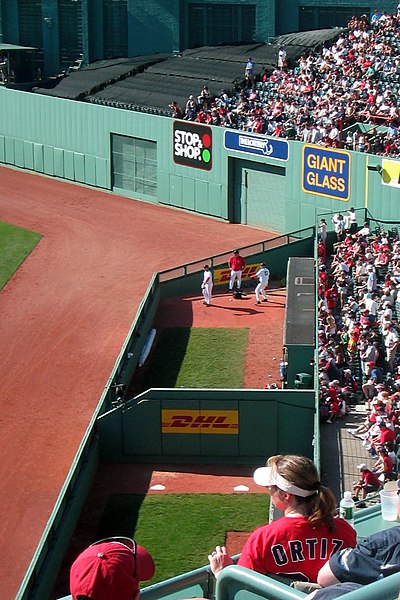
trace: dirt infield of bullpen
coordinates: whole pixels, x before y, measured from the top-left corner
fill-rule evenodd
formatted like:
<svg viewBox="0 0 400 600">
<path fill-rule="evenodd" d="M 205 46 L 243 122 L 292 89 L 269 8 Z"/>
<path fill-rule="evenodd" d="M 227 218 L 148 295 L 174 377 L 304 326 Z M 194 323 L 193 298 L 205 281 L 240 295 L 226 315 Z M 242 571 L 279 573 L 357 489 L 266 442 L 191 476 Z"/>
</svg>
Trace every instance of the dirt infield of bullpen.
<svg viewBox="0 0 400 600">
<path fill-rule="evenodd" d="M 0 444 L 0 504 L 2 511 L 0 534 L 7 548 L 0 565 L 0 599 L 14 600 L 76 453 L 153 272 L 257 242 L 275 236 L 259 229 L 231 224 L 169 208 L 138 202 L 94 189 L 0 166 L 1 187 L 0 220 L 43 234 L 42 240 L 0 294 L 0 330 L 2 353 L 0 364 L 1 393 L 0 398 L 1 439 Z M 255 314 L 261 328 L 265 317 Z"/>
</svg>

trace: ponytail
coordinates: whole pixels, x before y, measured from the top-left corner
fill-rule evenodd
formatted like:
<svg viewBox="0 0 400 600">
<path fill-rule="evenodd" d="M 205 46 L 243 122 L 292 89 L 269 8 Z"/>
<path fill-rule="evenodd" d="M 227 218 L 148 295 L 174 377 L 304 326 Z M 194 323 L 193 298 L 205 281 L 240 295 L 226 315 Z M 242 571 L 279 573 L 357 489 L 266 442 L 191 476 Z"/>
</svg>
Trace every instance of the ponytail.
<svg viewBox="0 0 400 600">
<path fill-rule="evenodd" d="M 308 505 L 308 509 L 307 513 L 308 517 L 308 523 L 313 527 L 317 527 L 326 526 L 331 533 L 336 529 L 334 518 L 336 507 L 336 500 L 332 491 L 328 488 L 321 485 L 318 493 L 308 498 L 297 498 L 299 502 L 304 503 L 304 502 Z"/>
</svg>

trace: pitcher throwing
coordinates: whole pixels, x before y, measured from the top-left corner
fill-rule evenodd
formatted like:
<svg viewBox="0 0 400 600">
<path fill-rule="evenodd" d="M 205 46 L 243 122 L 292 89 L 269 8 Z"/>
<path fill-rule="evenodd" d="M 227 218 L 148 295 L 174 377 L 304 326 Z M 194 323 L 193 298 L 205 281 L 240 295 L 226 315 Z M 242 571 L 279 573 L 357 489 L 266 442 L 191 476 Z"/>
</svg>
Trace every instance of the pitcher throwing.
<svg viewBox="0 0 400 600">
<path fill-rule="evenodd" d="M 258 278 L 259 282 L 255 290 L 256 300 L 256 304 L 261 304 L 261 297 L 265 301 L 267 301 L 267 296 L 265 291 L 269 283 L 270 272 L 266 266 L 265 263 L 261 263 L 260 268 L 252 277 L 254 278 Z"/>
</svg>

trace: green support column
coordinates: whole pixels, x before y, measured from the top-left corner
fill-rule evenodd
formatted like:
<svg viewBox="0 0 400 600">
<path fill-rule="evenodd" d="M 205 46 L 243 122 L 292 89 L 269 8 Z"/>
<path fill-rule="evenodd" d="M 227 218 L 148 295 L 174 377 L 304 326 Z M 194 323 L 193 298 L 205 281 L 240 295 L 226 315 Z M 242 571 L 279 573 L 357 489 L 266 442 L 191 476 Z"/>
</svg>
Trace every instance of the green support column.
<svg viewBox="0 0 400 600">
<path fill-rule="evenodd" d="M 4 43 L 3 26 L 3 6 L 0 2 L 0 43 Z"/>
<path fill-rule="evenodd" d="M 57 0 L 42 0 L 42 28 L 43 42 L 44 64 L 44 71 L 46 75 L 54 74 L 60 71 L 60 59 L 59 36 L 58 5 Z"/>
<path fill-rule="evenodd" d="M 167 52 L 171 53 L 180 48 L 180 0 L 127 0 L 128 20 L 128 52 L 129 56 L 151 54 L 157 52 Z"/>
<path fill-rule="evenodd" d="M 82 0 L 83 45 L 84 62 L 89 64 L 90 63 L 104 58 L 104 13 L 103 0 Z"/>
<path fill-rule="evenodd" d="M 3 0 L 0 2 L 1 10 L 1 43 L 16 44 L 20 44 L 19 35 L 18 3 L 12 0 Z"/>
</svg>

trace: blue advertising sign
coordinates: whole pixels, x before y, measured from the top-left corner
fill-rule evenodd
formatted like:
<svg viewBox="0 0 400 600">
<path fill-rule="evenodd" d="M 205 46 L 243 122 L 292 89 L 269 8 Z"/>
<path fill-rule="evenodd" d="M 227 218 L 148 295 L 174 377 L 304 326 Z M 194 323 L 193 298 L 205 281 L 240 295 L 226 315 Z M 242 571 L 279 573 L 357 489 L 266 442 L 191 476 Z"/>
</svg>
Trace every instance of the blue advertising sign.
<svg viewBox="0 0 400 600">
<path fill-rule="evenodd" d="M 351 155 L 345 151 L 311 145 L 303 145 L 302 178 L 302 188 L 304 192 L 321 195 L 339 200 L 347 201 L 350 196 L 350 171 Z"/>
<path fill-rule="evenodd" d="M 271 138 L 263 135 L 259 135 L 236 131 L 224 131 L 224 145 L 225 149 L 230 150 L 249 153 L 251 154 L 279 160 L 287 161 L 289 156 L 289 146 L 287 141 L 279 138 Z"/>
</svg>

